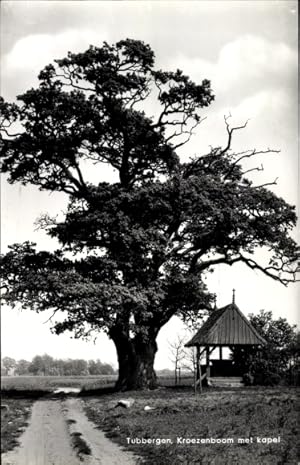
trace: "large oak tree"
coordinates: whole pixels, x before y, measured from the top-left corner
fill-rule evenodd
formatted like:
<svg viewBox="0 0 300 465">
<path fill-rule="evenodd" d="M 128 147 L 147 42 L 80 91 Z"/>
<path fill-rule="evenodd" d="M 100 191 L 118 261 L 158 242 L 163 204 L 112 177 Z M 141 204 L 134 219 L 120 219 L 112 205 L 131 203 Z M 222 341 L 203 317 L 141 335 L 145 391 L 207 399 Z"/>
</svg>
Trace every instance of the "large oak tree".
<svg viewBox="0 0 300 465">
<path fill-rule="evenodd" d="M 118 389 L 153 387 L 156 381 L 153 365 L 156 351 L 156 338 L 159 331 L 175 314 L 188 319 L 211 305 L 212 297 L 203 282 L 204 274 L 218 264 L 231 264 L 241 262 L 285 284 L 293 278 L 297 244 L 288 236 L 296 221 L 294 208 L 263 186 L 253 186 L 242 166 L 243 160 L 264 152 L 255 149 L 236 154 L 231 150 L 233 132 L 245 126 L 231 128 L 225 118 L 228 140 L 226 147 L 215 147 L 207 154 L 182 162 L 178 155 L 178 149 L 187 142 L 202 119 L 201 111 L 214 100 L 208 79 L 197 85 L 181 71 L 169 72 L 154 69 L 154 52 L 141 41 L 127 39 L 112 45 L 105 43 L 101 48 L 91 46 L 85 53 L 70 54 L 43 69 L 39 75 L 40 85 L 19 96 L 17 104 L 10 104 L 1 99 L 2 172 L 7 173 L 9 182 L 36 185 L 42 190 L 62 192 L 70 196 L 68 209 L 62 222 L 46 216 L 40 219 L 40 225 L 62 245 L 57 252 L 37 251 L 33 243 L 14 244 L 2 258 L 3 296 L 10 305 L 21 305 L 39 312 L 51 309 L 60 316 L 53 326 L 57 334 L 70 329 L 79 338 L 101 330 L 106 331 L 115 344 L 119 363 Z M 118 182 L 91 183 L 86 175 L 86 166 L 93 166 L 93 175 L 101 172 L 104 162 L 118 172 Z M 257 263 L 255 251 L 264 247 L 269 258 L 267 263 Z M 153 116 L 146 116 L 146 108 L 152 108 Z M 14 134 L 14 127 L 23 128 Z"/>
</svg>

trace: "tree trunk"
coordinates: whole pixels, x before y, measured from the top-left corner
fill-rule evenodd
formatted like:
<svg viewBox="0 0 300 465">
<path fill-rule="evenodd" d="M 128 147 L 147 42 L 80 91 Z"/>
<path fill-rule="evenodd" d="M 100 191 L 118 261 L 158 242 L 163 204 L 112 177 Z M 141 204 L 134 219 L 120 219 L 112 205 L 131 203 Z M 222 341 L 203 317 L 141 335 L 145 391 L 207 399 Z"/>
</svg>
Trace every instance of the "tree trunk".
<svg viewBox="0 0 300 465">
<path fill-rule="evenodd" d="M 119 368 L 119 374 L 115 389 L 123 391 L 127 390 L 154 389 L 157 385 L 157 380 L 154 368 L 154 360 L 157 349 L 156 336 L 152 335 L 143 336 L 137 335 L 133 338 L 129 338 L 124 332 L 112 330 L 110 334 L 116 346 Z"/>
</svg>

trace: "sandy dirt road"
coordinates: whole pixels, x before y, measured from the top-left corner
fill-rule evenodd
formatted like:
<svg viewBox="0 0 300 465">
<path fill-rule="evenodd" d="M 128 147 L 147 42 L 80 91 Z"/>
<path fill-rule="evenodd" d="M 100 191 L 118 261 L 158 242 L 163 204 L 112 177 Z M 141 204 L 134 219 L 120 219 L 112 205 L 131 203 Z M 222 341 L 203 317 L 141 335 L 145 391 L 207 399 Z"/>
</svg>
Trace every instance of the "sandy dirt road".
<svg viewBox="0 0 300 465">
<path fill-rule="evenodd" d="M 29 425 L 20 439 L 20 446 L 13 451 L 2 455 L 2 465 L 124 465 L 137 465 L 137 457 L 131 453 L 123 450 L 117 445 L 108 439 L 101 430 L 88 420 L 83 410 L 82 401 L 76 398 L 40 400 L 33 405 L 32 414 Z M 91 449 L 91 455 L 78 456 L 72 444 L 72 433 L 80 433 L 80 436 Z"/>
</svg>

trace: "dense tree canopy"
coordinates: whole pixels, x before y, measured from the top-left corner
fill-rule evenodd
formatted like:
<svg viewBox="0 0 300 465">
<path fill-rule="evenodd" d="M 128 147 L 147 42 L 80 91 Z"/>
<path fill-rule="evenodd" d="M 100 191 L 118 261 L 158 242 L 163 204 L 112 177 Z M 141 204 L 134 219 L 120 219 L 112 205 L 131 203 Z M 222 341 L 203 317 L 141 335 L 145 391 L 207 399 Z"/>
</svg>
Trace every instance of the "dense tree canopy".
<svg viewBox="0 0 300 465">
<path fill-rule="evenodd" d="M 68 211 L 62 221 L 46 216 L 39 219 L 40 225 L 62 245 L 55 253 L 37 251 L 31 242 L 12 245 L 9 252 L 2 258 L 6 302 L 41 311 L 49 309 L 64 314 L 53 325 L 57 334 L 70 329 L 78 337 L 84 337 L 94 330 L 105 330 L 115 343 L 119 361 L 119 388 L 151 386 L 155 384 L 153 365 L 158 331 L 174 314 L 189 318 L 210 307 L 212 296 L 203 284 L 203 274 L 217 264 L 241 262 L 285 284 L 294 279 L 296 256 L 296 243 L 288 236 L 296 221 L 295 209 L 264 186 L 253 186 L 242 166 L 242 161 L 266 152 L 255 149 L 235 154 L 231 148 L 234 131 L 246 127 L 230 127 L 229 120 L 225 118 L 228 140 L 226 146 L 212 148 L 210 152 L 184 163 L 179 160 L 178 149 L 188 142 L 194 130 L 202 121 L 201 111 L 215 99 L 208 80 L 196 85 L 182 71 L 166 72 L 154 69 L 154 52 L 142 42 L 128 39 L 115 44 L 89 48 L 85 53 L 72 54 L 46 67 L 39 75 L 40 85 L 18 97 L 17 105 L 0 101 L 2 136 L 2 172 L 7 173 L 9 182 L 37 185 L 42 190 L 63 192 L 69 195 Z M 118 173 L 118 181 L 91 183 L 87 175 L 89 166 L 100 176 L 102 164 L 107 164 Z M 257 263 L 254 253 L 263 247 L 270 255 L 267 263 Z M 23 127 L 19 133 L 12 132 L 16 125 Z M 153 109 L 153 116 L 147 116 L 146 109 Z"/>
<path fill-rule="evenodd" d="M 299 378 L 299 338 L 300 334 L 295 325 L 290 325 L 286 319 L 282 317 L 274 319 L 271 311 L 262 310 L 256 315 L 253 314 L 249 315 L 249 321 L 264 339 L 268 343 L 260 349 L 254 348 L 235 348 L 233 352 L 233 359 L 243 373 L 248 373 L 252 378 L 252 382 L 259 384 L 273 384 L 277 383 L 284 378 L 291 383 L 295 382 L 298 375 Z"/>
<path fill-rule="evenodd" d="M 11 370 L 15 368 L 16 364 L 16 363 L 15 359 L 6 356 L 2 359 L 1 360 L 1 368 L 3 367 L 4 374 L 8 374 Z"/>
</svg>

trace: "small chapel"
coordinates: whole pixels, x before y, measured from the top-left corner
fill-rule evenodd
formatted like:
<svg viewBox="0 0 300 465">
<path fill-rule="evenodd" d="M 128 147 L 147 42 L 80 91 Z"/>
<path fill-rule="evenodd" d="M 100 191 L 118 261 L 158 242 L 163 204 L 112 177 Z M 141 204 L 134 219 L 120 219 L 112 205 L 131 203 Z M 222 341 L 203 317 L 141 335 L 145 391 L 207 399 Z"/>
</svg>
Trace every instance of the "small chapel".
<svg viewBox="0 0 300 465">
<path fill-rule="evenodd" d="M 233 351 L 235 347 L 252 348 L 254 347 L 259 349 L 266 344 L 265 340 L 250 323 L 235 303 L 235 291 L 233 288 L 233 296 L 230 304 L 218 309 L 216 308 L 198 331 L 189 342 L 184 345 L 187 347 L 196 347 L 196 364 L 195 391 L 198 387 L 201 391 L 202 386 L 218 386 L 223 387 L 230 386 L 235 387 L 243 385 L 241 376 L 245 373 L 240 373 L 233 360 L 223 358 L 223 349 L 228 348 Z M 204 356 L 205 363 L 202 362 Z"/>
</svg>

